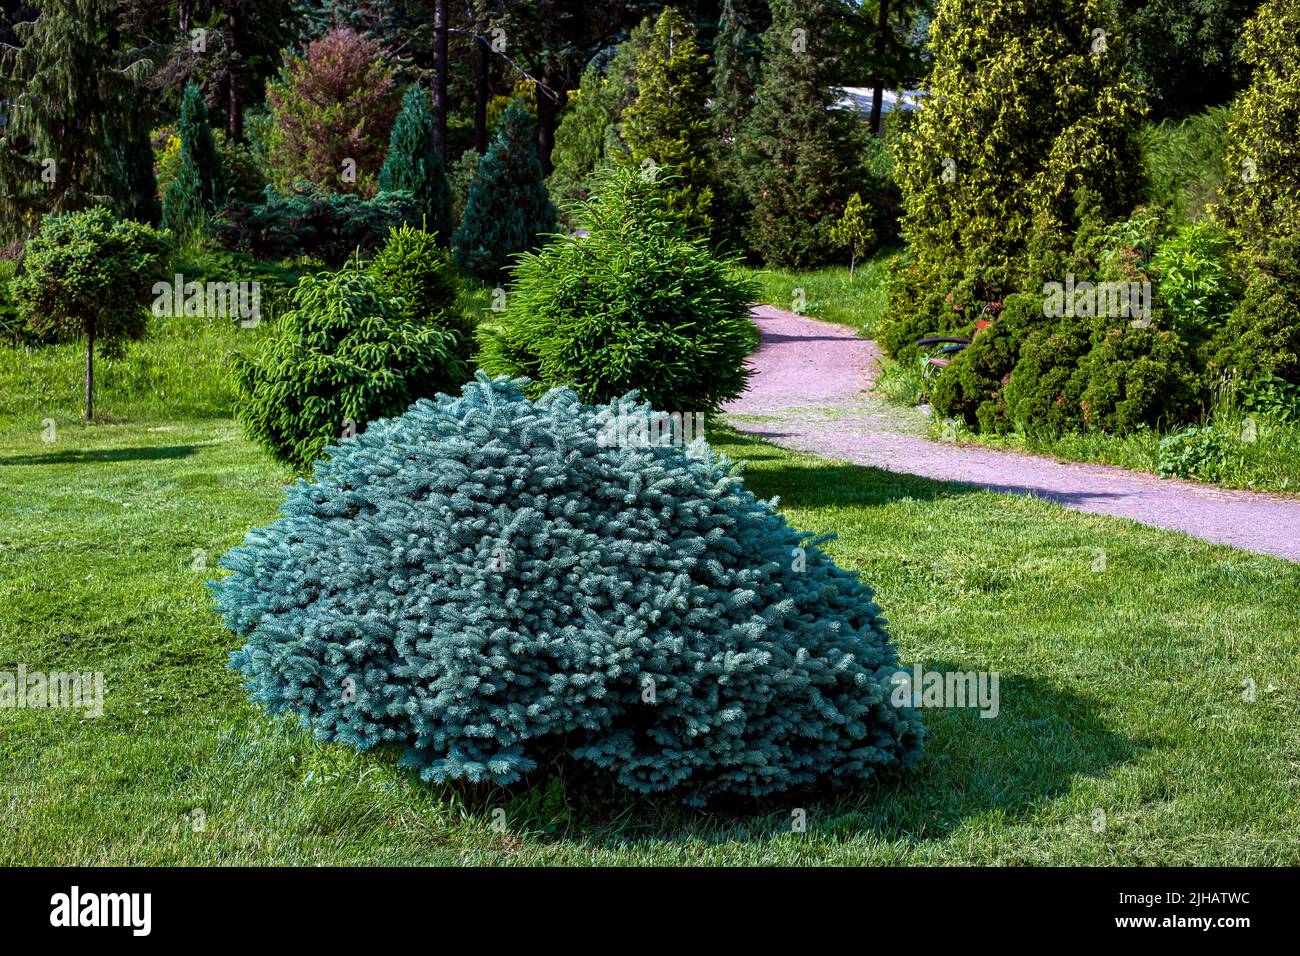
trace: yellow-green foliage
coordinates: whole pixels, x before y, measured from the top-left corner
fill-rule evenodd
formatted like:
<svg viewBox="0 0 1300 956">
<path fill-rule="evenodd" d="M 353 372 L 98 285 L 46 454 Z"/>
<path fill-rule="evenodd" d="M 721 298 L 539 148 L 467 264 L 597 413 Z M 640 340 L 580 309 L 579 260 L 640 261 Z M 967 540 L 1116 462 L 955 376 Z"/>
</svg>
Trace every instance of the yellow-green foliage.
<svg viewBox="0 0 1300 956">
<path fill-rule="evenodd" d="M 1251 84 L 1235 102 L 1229 127 L 1225 182 L 1222 191 L 1224 217 L 1251 255 L 1266 255 L 1271 240 L 1300 233 L 1300 43 L 1300 0 L 1268 0 L 1245 29 L 1243 59 L 1255 68 Z"/>
<path fill-rule="evenodd" d="M 894 277 L 891 299 L 894 321 L 884 340 L 895 353 L 916 337 L 954 330 L 985 303 L 1029 288 L 1029 247 L 1036 238 L 1038 245 L 1069 248 L 1075 225 L 1076 194 L 1083 188 L 1095 191 L 1106 220 L 1125 213 L 1136 194 L 1138 165 L 1132 136 L 1143 113 L 1139 92 L 1127 73 L 1112 4 L 1102 0 L 941 0 L 930 31 L 934 61 L 926 104 L 897 142 L 898 173 L 904 207 L 903 229 L 913 254 Z"/>
</svg>

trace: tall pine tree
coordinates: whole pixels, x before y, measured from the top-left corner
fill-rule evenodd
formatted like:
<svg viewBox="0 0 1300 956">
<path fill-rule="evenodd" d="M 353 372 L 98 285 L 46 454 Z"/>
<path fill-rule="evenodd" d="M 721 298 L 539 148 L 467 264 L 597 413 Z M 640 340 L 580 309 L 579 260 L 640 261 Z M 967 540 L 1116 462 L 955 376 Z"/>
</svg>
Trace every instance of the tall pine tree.
<svg viewBox="0 0 1300 956">
<path fill-rule="evenodd" d="M 772 0 L 772 24 L 764 36 L 764 65 L 753 108 L 741 129 L 745 189 L 751 209 L 747 234 L 752 248 L 771 266 L 805 268 L 830 261 L 836 248 L 830 233 L 854 187 L 850 116 L 831 108 L 836 65 L 843 47 L 838 35 L 836 14 L 829 0 Z"/>
<path fill-rule="evenodd" d="M 697 235 L 711 232 L 714 183 L 710 138 L 711 130 L 707 108 L 708 92 L 707 58 L 699 51 L 693 27 L 671 6 L 660 14 L 648 49 L 641 57 L 637 72 L 637 99 L 625 112 L 623 133 L 631 150 L 630 161 L 652 174 L 657 167 L 668 167 L 673 180 L 667 196 L 668 206 Z"/>
<path fill-rule="evenodd" d="M 36 20 L 14 25 L 19 45 L 5 50 L 0 99 L 9 101 L 5 134 L 0 141 L 0 220 L 12 239 L 30 233 L 41 212 L 63 213 L 105 203 L 120 215 L 156 223 L 158 211 L 145 123 L 140 114 L 139 86 L 149 66 L 126 41 L 119 24 L 120 5 L 109 0 L 47 0 Z"/>
<path fill-rule="evenodd" d="M 221 161 L 209 124 L 208 112 L 198 85 L 192 82 L 186 85 L 182 99 L 179 126 L 180 150 L 177 176 L 168 188 L 163 200 L 163 225 L 178 238 L 200 229 L 225 198 L 224 178 Z"/>
<path fill-rule="evenodd" d="M 448 246 L 452 229 L 451 194 L 443 163 L 437 151 L 433 116 L 427 91 L 418 84 L 412 84 L 407 90 L 390 138 L 389 152 L 378 177 L 379 192 L 403 190 L 413 193 L 425 229 L 436 233 L 439 245 Z"/>
<path fill-rule="evenodd" d="M 464 218 L 451 240 L 457 264 L 484 280 L 497 281 L 503 276 L 514 255 L 535 248 L 539 235 L 556 230 L 556 212 L 546 189 L 534 137 L 534 122 L 529 111 L 516 101 L 507 109 L 500 120 L 496 136 L 480 163 L 468 196 Z"/>
</svg>

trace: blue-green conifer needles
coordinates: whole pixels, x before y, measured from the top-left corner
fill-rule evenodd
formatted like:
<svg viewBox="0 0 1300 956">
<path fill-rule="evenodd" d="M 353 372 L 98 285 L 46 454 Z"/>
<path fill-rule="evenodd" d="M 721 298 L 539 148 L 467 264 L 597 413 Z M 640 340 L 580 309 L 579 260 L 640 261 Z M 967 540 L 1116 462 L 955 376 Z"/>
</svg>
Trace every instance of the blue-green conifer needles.
<svg viewBox="0 0 1300 956">
<path fill-rule="evenodd" d="M 323 738 L 363 749 L 398 743 L 425 780 L 510 783 L 560 757 L 585 763 L 637 793 L 674 793 L 692 804 L 723 794 L 761 795 L 819 782 L 859 783 L 918 756 L 922 729 L 915 712 L 891 704 L 889 682 L 897 660 L 869 588 L 818 548 L 824 538 L 798 531 L 746 489 L 735 467 L 699 440 L 684 449 L 634 424 L 654 414 L 632 396 L 593 408 L 564 388 L 529 401 L 520 381 L 479 375 L 458 398 L 419 399 L 403 416 L 374 422 L 357 438 L 327 449 L 312 476 L 291 486 L 279 520 L 252 533 L 221 560 L 229 575 L 211 585 L 226 623 L 246 643 L 231 658 L 254 698 L 274 712 L 295 711 Z"/>
</svg>

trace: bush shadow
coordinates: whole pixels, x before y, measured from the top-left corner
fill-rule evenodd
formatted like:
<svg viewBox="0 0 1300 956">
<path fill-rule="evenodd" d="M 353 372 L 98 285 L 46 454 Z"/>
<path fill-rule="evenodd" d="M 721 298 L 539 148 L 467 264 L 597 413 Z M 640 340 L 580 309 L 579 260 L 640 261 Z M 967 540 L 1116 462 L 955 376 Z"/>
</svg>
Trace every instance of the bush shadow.
<svg viewBox="0 0 1300 956">
<path fill-rule="evenodd" d="M 900 854 L 929 842 L 940 841 L 972 819 L 991 813 L 1006 822 L 1023 818 L 1070 789 L 1080 777 L 1100 777 L 1146 750 L 1148 742 L 1123 738 L 1109 729 L 1100 703 L 1027 675 L 1000 674 L 997 716 L 982 717 L 978 708 L 920 708 L 927 730 L 924 753 L 915 766 L 883 775 L 873 784 L 846 788 L 835 784 L 763 798 L 732 798 L 695 810 L 674 797 L 632 795 L 596 778 L 604 774 L 578 764 L 565 764 L 508 791 L 505 807 L 510 829 L 543 842 L 577 844 L 594 849 L 646 849 L 687 840 L 708 845 L 751 842 L 758 848 L 775 837 L 791 833 L 797 815 L 806 820 L 806 834 L 842 840 L 868 836 L 870 844 L 892 843 Z M 454 790 L 454 794 L 469 809 L 484 813 L 502 805 L 502 792 Z M 919 661 L 926 671 L 960 671 L 966 668 L 951 661 Z"/>
</svg>

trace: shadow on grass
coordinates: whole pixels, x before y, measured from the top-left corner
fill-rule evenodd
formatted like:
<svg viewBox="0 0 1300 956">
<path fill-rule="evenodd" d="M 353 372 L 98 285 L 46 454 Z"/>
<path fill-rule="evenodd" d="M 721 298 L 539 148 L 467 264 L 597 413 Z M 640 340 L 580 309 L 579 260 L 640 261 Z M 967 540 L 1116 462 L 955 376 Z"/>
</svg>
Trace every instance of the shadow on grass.
<svg viewBox="0 0 1300 956">
<path fill-rule="evenodd" d="M 702 810 L 685 807 L 677 798 L 632 796 L 589 767 L 571 762 L 552 764 L 548 776 L 506 789 L 444 787 L 443 795 L 475 813 L 490 814 L 504 803 L 511 831 L 525 831 L 542 842 L 575 842 L 597 848 L 634 848 L 687 840 L 711 845 L 748 840 L 758 844 L 792 832 L 793 813 L 804 811 L 808 835 L 836 838 L 866 837 L 864 844 L 892 843 L 900 853 L 925 842 L 942 840 L 969 820 L 991 813 L 1004 822 L 1024 817 L 1069 790 L 1079 777 L 1100 776 L 1146 749 L 1148 743 L 1122 738 L 1109 730 L 1097 702 L 1023 675 L 1001 675 L 998 716 L 982 718 L 977 708 L 921 709 L 927 730 L 924 756 L 913 768 L 887 773 L 871 785 L 794 791 L 775 797 L 721 800 Z M 961 671 L 965 667 L 950 661 L 924 661 L 926 671 Z"/>
<path fill-rule="evenodd" d="M 779 495 L 783 507 L 808 508 L 853 505 L 882 505 L 901 500 L 934 500 L 976 493 L 982 489 L 970 484 L 937 481 L 923 477 L 848 463 L 833 463 L 809 457 L 806 464 L 792 462 L 789 453 L 784 453 L 756 437 L 726 429 L 717 429 L 716 445 L 734 460 L 739 460 L 746 464 L 743 473 L 746 487 L 762 499 Z"/>
<path fill-rule="evenodd" d="M 195 445 L 179 446 L 155 446 L 132 448 L 89 450 L 69 450 L 36 455 L 24 455 L 0 458 L 0 465 L 39 465 L 107 463 L 126 461 L 176 459 L 189 457 L 196 452 Z"/>
</svg>

